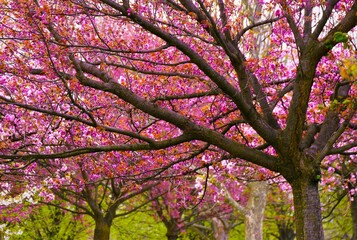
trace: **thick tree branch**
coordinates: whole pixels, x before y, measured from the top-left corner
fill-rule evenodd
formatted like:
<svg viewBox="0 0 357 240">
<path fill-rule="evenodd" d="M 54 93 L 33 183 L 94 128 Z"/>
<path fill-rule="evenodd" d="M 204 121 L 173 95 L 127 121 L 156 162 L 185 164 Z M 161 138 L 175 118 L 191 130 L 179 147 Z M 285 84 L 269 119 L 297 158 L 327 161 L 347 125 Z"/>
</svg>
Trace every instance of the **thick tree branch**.
<svg viewBox="0 0 357 240">
<path fill-rule="evenodd" d="M 312 0 L 305 0 L 304 3 L 304 14 L 305 12 L 304 19 L 304 23 L 303 36 L 303 40 L 306 45 L 310 39 L 310 38 L 312 31 L 312 17 L 313 5 Z"/>
<path fill-rule="evenodd" d="M 251 124 L 254 129 L 267 141 L 274 145 L 276 141 L 277 131 L 266 122 L 254 108 L 251 101 L 246 94 L 242 94 L 221 75 L 217 72 L 198 54 L 186 44 L 174 36 L 154 25 L 141 16 L 134 12 L 128 14 L 127 9 L 113 1 L 109 0 L 102 0 L 102 2 L 121 12 L 123 14 L 141 26 L 148 31 L 157 36 L 178 49 L 191 59 L 191 61 L 197 65 L 224 93 L 232 99 L 241 111 L 244 116 Z M 229 51 L 227 48 L 226 52 L 237 62 L 237 51 L 233 44 L 228 43 Z M 242 56 L 240 57 L 239 64 L 241 68 L 237 74 L 241 74 L 243 79 L 248 79 Z M 242 83 L 243 89 L 245 91 L 246 84 Z"/>
<path fill-rule="evenodd" d="M 307 127 L 307 129 L 306 134 L 299 147 L 302 151 L 303 150 L 307 148 L 310 147 L 315 140 L 315 135 L 320 131 L 321 127 L 319 125 L 315 124 L 311 124 L 311 125 Z"/>
<path fill-rule="evenodd" d="M 275 158 L 269 155 L 245 146 L 228 138 L 217 132 L 198 125 L 191 121 L 191 120 L 180 114 L 160 107 L 156 104 L 152 103 L 130 91 L 130 90 L 115 82 L 110 76 L 89 64 L 76 61 L 78 60 L 73 59 L 77 73 L 77 77 L 82 84 L 99 90 L 109 92 L 114 94 L 121 99 L 131 104 L 137 108 L 157 118 L 168 122 L 176 126 L 182 130 L 193 139 L 201 140 L 217 146 L 237 157 L 260 164 L 274 171 L 272 168 L 277 169 L 276 163 L 271 162 Z M 103 82 L 90 79 L 84 75 L 82 71 L 93 75 L 103 80 Z"/>
<path fill-rule="evenodd" d="M 306 44 L 299 57 L 299 64 L 297 68 L 296 76 L 293 87 L 293 94 L 291 102 L 289 107 L 289 111 L 287 121 L 287 125 L 284 131 L 282 137 L 284 143 L 289 142 L 289 149 L 284 149 L 287 151 L 298 151 L 300 143 L 302 139 L 302 135 L 306 118 L 306 114 L 309 100 L 310 100 L 311 90 L 313 83 L 316 71 L 316 67 L 319 61 L 321 56 L 316 56 L 316 53 L 314 51 L 316 44 L 310 41 L 307 46 Z"/>
<path fill-rule="evenodd" d="M 25 160 L 44 159 L 67 158 L 80 155 L 99 152 L 124 151 L 131 151 L 152 150 L 163 149 L 180 144 L 184 142 L 187 142 L 193 139 L 192 136 L 185 134 L 178 137 L 167 140 L 153 142 L 149 144 L 145 143 L 131 144 L 113 145 L 105 146 L 90 146 L 81 148 L 77 148 L 72 150 L 65 150 L 61 152 L 49 154 L 29 154 L 25 155 L 15 154 L 14 155 L 0 154 L 0 159 L 12 159 L 16 160 L 18 159 Z"/>
<path fill-rule="evenodd" d="M 357 23 L 357 1 L 355 0 L 349 12 L 347 12 L 346 16 L 338 23 L 336 27 L 329 31 L 325 38 L 321 40 L 319 44 L 317 49 L 315 50 L 317 54 L 321 57 L 327 54 L 335 45 L 339 43 L 339 42 L 334 40 L 335 33 L 339 32 L 346 33 L 355 27 L 356 27 Z"/>
</svg>

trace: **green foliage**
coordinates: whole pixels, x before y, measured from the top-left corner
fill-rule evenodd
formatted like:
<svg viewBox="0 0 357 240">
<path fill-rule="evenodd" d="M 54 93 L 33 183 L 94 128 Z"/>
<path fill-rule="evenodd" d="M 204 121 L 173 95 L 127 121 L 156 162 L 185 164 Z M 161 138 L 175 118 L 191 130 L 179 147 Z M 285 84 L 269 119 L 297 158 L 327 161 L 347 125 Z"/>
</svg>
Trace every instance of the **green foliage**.
<svg viewBox="0 0 357 240">
<path fill-rule="evenodd" d="M 132 240 L 143 239 L 150 240 L 165 239 L 166 229 L 163 223 L 157 221 L 152 214 L 152 212 L 146 211 L 138 211 L 128 215 L 121 217 L 115 219 L 113 225 L 111 229 L 111 240 Z"/>
<path fill-rule="evenodd" d="M 316 175 L 315 179 L 318 181 L 322 180 L 321 179 L 321 175 Z"/>
<path fill-rule="evenodd" d="M 342 43 L 340 42 L 346 43 L 348 41 L 348 37 L 347 33 L 339 32 L 335 32 L 334 35 L 333 39 L 335 43 Z"/>
<path fill-rule="evenodd" d="M 242 219 L 241 224 L 238 224 L 230 231 L 229 240 L 242 239 L 244 239 L 244 224 Z"/>
<path fill-rule="evenodd" d="M 327 194 L 322 196 L 322 202 L 324 206 L 323 217 L 323 222 L 325 235 L 325 239 L 351 239 L 352 233 L 352 220 L 350 214 L 349 199 L 347 195 L 342 196 L 341 194 L 334 193 L 332 194 Z"/>
<path fill-rule="evenodd" d="M 335 32 L 333 36 L 333 39 L 328 41 L 325 43 L 325 47 L 328 49 L 332 49 L 334 46 L 335 45 L 339 43 L 343 43 L 346 44 L 348 42 L 349 38 L 347 33 L 339 32 Z M 344 45 L 345 47 L 347 46 L 345 45 Z"/>
<path fill-rule="evenodd" d="M 71 240 L 85 240 L 91 238 L 94 227 L 94 223 L 88 224 L 90 220 L 82 219 L 76 219 L 74 215 L 51 206 L 41 206 L 33 211 L 29 218 L 25 219 L 17 224 L 7 224 L 8 236 L 10 240 L 58 240 L 62 239 Z M 156 218 L 151 210 L 147 209 L 146 211 L 137 211 L 131 214 L 121 217 L 115 219 L 111 231 L 111 240 L 131 240 L 144 239 L 149 240 L 166 239 L 166 227 Z M 352 224 L 350 214 L 348 197 L 341 198 L 341 193 L 333 192 L 323 196 L 322 200 L 324 208 L 324 226 L 326 239 L 346 239 L 352 235 Z M 264 222 L 264 239 L 278 239 L 280 227 L 293 228 L 293 213 L 290 203 L 287 203 L 288 196 L 275 187 L 271 185 L 271 192 L 265 213 L 266 219 Z M 212 232 L 209 229 L 211 226 L 209 221 L 205 221 L 200 224 L 209 230 L 203 231 L 194 227 L 190 227 L 179 236 L 179 240 L 213 240 Z M 231 229 L 229 239 L 244 239 L 244 227 L 242 216 L 237 216 L 237 224 Z"/>
<path fill-rule="evenodd" d="M 279 239 L 280 235 L 279 231 L 283 231 L 287 232 L 290 231 L 295 232 L 294 221 L 294 214 L 292 206 L 292 201 L 293 201 L 291 193 L 282 191 L 279 186 L 275 185 L 271 185 L 268 197 L 267 205 L 265 211 L 265 219 L 264 223 L 263 228 L 264 239 Z"/>
<path fill-rule="evenodd" d="M 194 225 L 190 227 L 180 235 L 178 239 L 181 240 L 213 240 L 215 239 L 211 228 L 211 223 L 207 220 L 200 223 L 201 227 L 197 227 Z M 234 215 L 237 217 L 236 222 L 232 228 L 230 229 L 229 236 L 229 240 L 242 239 L 244 239 L 244 219 L 242 215 Z"/>
<path fill-rule="evenodd" d="M 45 205 L 37 208 L 30 214 L 28 218 L 22 219 L 22 221 L 15 224 L 7 224 L 5 236 L 12 240 L 60 240 L 64 239 L 69 240 L 86 240 L 92 234 L 87 230 L 89 229 L 84 218 L 77 218 L 72 213 L 66 212 L 56 207 Z"/>
</svg>

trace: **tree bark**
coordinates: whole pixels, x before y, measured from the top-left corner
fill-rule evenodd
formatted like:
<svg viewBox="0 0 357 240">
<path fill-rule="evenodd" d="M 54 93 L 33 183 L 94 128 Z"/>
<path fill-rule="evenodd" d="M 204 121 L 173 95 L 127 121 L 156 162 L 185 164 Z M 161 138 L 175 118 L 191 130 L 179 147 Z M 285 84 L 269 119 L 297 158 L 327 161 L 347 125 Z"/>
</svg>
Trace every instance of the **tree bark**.
<svg viewBox="0 0 357 240">
<path fill-rule="evenodd" d="M 95 221 L 95 227 L 94 236 L 94 240 L 108 240 L 110 239 L 110 235 L 111 221 L 106 221 L 106 219 L 102 218 L 96 218 Z"/>
<path fill-rule="evenodd" d="M 170 221 L 164 222 L 167 229 L 167 231 L 166 236 L 168 240 L 174 240 L 178 239 L 178 237 L 180 233 L 180 228 L 179 228 L 175 219 L 170 219 Z"/>
<path fill-rule="evenodd" d="M 305 176 L 301 176 L 300 178 L 296 178 L 292 183 L 292 185 L 294 199 L 295 217 L 297 240 L 324 240 L 322 221 L 320 200 L 318 188 L 318 181 L 317 181 Z"/>
<path fill-rule="evenodd" d="M 260 182 L 252 182 L 248 184 L 250 190 L 250 194 L 247 206 L 246 207 L 248 214 L 245 215 L 245 240 L 263 240 L 263 226 L 264 214 L 266 203 L 266 197 L 268 189 L 268 182 L 262 181 Z"/>
<path fill-rule="evenodd" d="M 247 206 L 243 206 L 237 202 L 236 202 L 227 189 L 223 186 L 224 191 L 227 198 L 230 204 L 237 210 L 244 215 L 245 227 L 245 239 L 250 240 L 263 240 L 263 227 L 264 213 L 266 204 L 266 200 L 268 189 L 268 183 L 265 181 L 258 181 L 256 182 L 251 182 L 247 185 L 249 189 L 249 197 L 248 201 Z"/>
<path fill-rule="evenodd" d="M 212 220 L 212 222 L 213 236 L 215 240 L 228 240 L 229 236 L 229 227 L 227 227 L 227 223 L 224 220 L 217 217 L 213 217 Z"/>
<path fill-rule="evenodd" d="M 166 236 L 168 240 L 177 240 L 178 238 L 178 234 L 177 233 L 167 232 Z"/>
</svg>

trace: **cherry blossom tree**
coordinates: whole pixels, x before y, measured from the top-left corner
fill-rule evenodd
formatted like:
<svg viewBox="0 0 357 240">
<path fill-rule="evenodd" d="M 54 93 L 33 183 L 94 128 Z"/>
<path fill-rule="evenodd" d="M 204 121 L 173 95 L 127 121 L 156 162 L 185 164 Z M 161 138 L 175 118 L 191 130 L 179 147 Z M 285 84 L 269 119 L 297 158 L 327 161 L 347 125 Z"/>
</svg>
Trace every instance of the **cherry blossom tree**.
<svg viewBox="0 0 357 240">
<path fill-rule="evenodd" d="M 140 161 L 141 158 L 130 157 L 130 155 L 125 156 L 129 161 L 117 161 L 124 156 L 110 154 L 94 154 L 65 159 L 61 161 L 57 159 L 32 163 L 24 168 L 10 168 L 4 169 L 3 185 L 2 190 L 4 197 L 0 203 L 0 210 L 2 210 L 3 222 L 18 225 L 18 223 L 32 217 L 38 208 L 47 205 L 75 215 L 80 219 L 87 215 L 94 223 L 93 239 L 109 239 L 112 225 L 115 218 L 127 215 L 139 209 L 164 194 L 166 190 L 161 188 L 156 191 L 157 195 L 145 200 L 139 196 L 161 183 L 156 180 L 149 180 L 135 179 L 136 171 L 135 162 Z"/>
<path fill-rule="evenodd" d="M 48 204 L 79 215 L 86 215 L 92 218 L 95 222 L 94 231 L 94 239 L 98 239 L 102 240 L 106 239 L 110 239 L 110 235 L 111 229 L 114 219 L 128 214 L 139 209 L 152 201 L 155 197 L 146 201 L 141 201 L 140 196 L 141 194 L 149 190 L 154 186 L 159 184 L 153 182 L 139 183 L 134 180 L 131 181 L 117 177 L 115 178 L 104 177 L 98 178 L 98 173 L 94 174 L 90 174 L 82 168 L 78 177 L 72 174 L 69 181 L 68 173 L 62 174 L 67 176 L 67 184 L 61 184 L 55 183 L 54 186 L 48 186 L 50 189 L 50 194 L 53 194 L 64 202 L 71 205 L 62 208 L 62 204 L 56 204 L 51 201 L 43 202 L 44 204 Z M 89 179 L 95 175 L 97 175 L 97 180 Z M 71 170 L 72 172 L 75 168 L 73 166 Z M 126 203 L 131 200 L 131 204 Z M 56 181 L 55 176 L 52 180 Z M 72 210 L 74 206 L 76 210 Z"/>
<path fill-rule="evenodd" d="M 323 233 L 318 185 L 321 178 L 321 163 L 328 155 L 345 154 L 356 150 L 356 89 L 355 78 L 356 40 L 353 30 L 357 22 L 357 2 L 353 0 L 298 1 L 278 0 L 258 0 L 261 5 L 255 13 L 260 18 L 254 18 L 241 1 L 225 0 L 162 0 L 158 1 L 70 0 L 61 1 L 41 0 L 1 0 L 0 87 L 0 128 L 2 169 L 15 164 L 22 169 L 34 162 L 68 158 L 97 152 L 118 153 L 127 151 L 144 156 L 143 161 L 134 163 L 141 178 L 165 177 L 166 170 L 171 169 L 182 175 L 227 159 L 243 160 L 282 175 L 293 189 L 297 239 L 323 239 Z M 252 53 L 257 50 L 254 45 L 258 37 L 265 37 L 268 43 L 256 59 Z M 344 61 L 353 62 L 349 68 L 338 68 Z M 265 35 L 255 29 L 261 27 L 269 28 Z"/>
<path fill-rule="evenodd" d="M 169 188 L 166 194 L 152 202 L 152 208 L 159 218 L 164 224 L 167 230 L 166 235 L 168 239 L 172 240 L 179 239 L 180 236 L 185 236 L 187 231 L 191 230 L 204 236 L 211 235 L 215 240 L 224 239 L 228 239 L 230 228 L 229 220 L 231 222 L 232 213 L 232 209 L 229 204 L 224 202 L 224 197 L 218 193 L 220 189 L 209 183 L 201 189 L 201 183 L 195 184 L 193 176 L 188 179 L 180 179 L 180 181 L 171 181 L 166 183 L 166 188 Z M 200 198 L 190 199 L 193 196 L 197 196 L 194 192 L 199 192 Z M 156 192 L 160 189 L 153 188 L 151 194 L 157 195 Z M 185 184 L 181 184 L 185 181 Z"/>
<path fill-rule="evenodd" d="M 4 235 L 10 239 L 63 239 L 72 240 L 87 236 L 90 232 L 90 224 L 86 219 L 62 210 L 58 208 L 47 205 L 41 205 L 34 208 L 31 213 L 27 218 L 22 218 L 20 222 L 14 223 L 8 223 L 5 228 L 9 233 L 9 234 Z"/>
</svg>

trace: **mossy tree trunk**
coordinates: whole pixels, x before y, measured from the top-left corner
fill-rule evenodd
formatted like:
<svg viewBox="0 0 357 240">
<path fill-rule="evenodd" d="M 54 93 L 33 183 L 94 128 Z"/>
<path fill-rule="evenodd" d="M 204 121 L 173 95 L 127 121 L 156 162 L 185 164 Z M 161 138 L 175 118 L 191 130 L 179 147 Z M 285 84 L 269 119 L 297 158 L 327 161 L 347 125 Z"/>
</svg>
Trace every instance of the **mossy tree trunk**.
<svg viewBox="0 0 357 240">
<path fill-rule="evenodd" d="M 167 229 L 167 231 L 166 236 L 168 240 L 174 240 L 178 239 L 180 233 L 180 229 L 177 224 L 175 220 L 171 220 L 173 221 L 164 222 Z"/>
<path fill-rule="evenodd" d="M 95 227 L 94 236 L 94 240 L 109 240 L 110 238 L 110 231 L 112 223 L 112 219 L 107 219 L 103 217 L 100 216 L 100 217 L 95 218 Z"/>
</svg>

